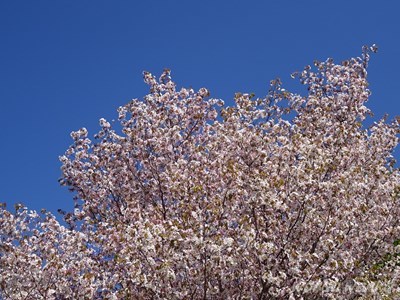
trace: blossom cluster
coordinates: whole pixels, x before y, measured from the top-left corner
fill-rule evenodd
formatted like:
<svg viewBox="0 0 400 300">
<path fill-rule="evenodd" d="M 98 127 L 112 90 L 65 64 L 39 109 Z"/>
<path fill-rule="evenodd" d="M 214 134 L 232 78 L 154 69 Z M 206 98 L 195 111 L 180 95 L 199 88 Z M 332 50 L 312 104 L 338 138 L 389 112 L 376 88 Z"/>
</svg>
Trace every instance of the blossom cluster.
<svg viewBox="0 0 400 300">
<path fill-rule="evenodd" d="M 14 214 L 2 208 L 0 212 L 0 293 L 4 299 L 346 299 L 400 298 L 400 223 L 400 174 L 392 154 L 398 142 L 399 122 L 382 119 L 366 129 L 363 122 L 371 112 L 365 105 L 369 97 L 367 70 L 370 52 L 376 50 L 375 46 L 363 48 L 362 56 L 337 64 L 331 59 L 314 64 L 295 74 L 308 90 L 305 96 L 292 93 L 282 88 L 280 80 L 273 80 L 267 95 L 262 98 L 237 92 L 234 106 L 226 106 L 222 100 L 210 98 L 208 90 L 177 89 L 167 69 L 159 79 L 145 71 L 144 80 L 150 87 L 150 93 L 141 100 L 135 99 L 118 110 L 118 124 L 100 119 L 100 130 L 92 142 L 85 128 L 72 133 L 73 143 L 62 157 L 62 183 L 75 193 L 75 211 L 65 215 L 66 226 L 60 225 L 50 213 L 38 214 L 19 206 Z"/>
</svg>

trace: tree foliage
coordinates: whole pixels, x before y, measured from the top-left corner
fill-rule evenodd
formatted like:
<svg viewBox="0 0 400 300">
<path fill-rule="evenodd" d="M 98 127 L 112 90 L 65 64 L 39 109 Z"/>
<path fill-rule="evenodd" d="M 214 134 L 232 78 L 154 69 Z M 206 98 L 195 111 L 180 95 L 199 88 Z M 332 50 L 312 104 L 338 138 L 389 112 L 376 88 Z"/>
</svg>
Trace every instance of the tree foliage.
<svg viewBox="0 0 400 300">
<path fill-rule="evenodd" d="M 265 98 L 239 93 L 235 95 L 235 106 L 225 106 L 222 100 L 210 99 L 208 90 L 177 89 L 168 69 L 157 79 L 149 73 L 144 73 L 144 80 L 150 87 L 150 93 L 141 100 L 135 99 L 119 109 L 119 126 L 100 119 L 101 129 L 92 142 L 85 128 L 72 133 L 73 144 L 60 159 L 62 163 L 62 183 L 76 193 L 75 211 L 64 215 L 67 226 L 61 226 L 50 212 L 39 214 L 21 206 L 13 214 L 4 208 L 0 209 L 0 291 L 5 299 L 348 299 L 400 297 L 398 252 L 400 232 L 399 219 L 400 174 L 392 153 L 398 142 L 399 121 L 378 120 L 367 130 L 363 124 L 370 111 L 365 105 L 368 98 L 367 68 L 370 52 L 376 50 L 375 46 L 363 48 L 362 56 L 337 64 L 331 59 L 309 66 L 295 75 L 309 91 L 303 96 L 286 91 L 279 80 L 273 80 Z"/>
</svg>

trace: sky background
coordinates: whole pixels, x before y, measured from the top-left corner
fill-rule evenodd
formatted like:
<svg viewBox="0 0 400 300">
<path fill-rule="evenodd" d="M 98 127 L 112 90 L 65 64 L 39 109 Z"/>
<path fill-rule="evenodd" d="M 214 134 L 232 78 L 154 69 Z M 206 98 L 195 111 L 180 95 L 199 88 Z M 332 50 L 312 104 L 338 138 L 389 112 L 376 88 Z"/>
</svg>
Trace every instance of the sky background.
<svg viewBox="0 0 400 300">
<path fill-rule="evenodd" d="M 379 54 L 373 55 L 369 70 L 369 78 L 372 95 L 368 106 L 380 117 L 387 112 L 392 117 L 400 114 L 400 106 L 398 97 L 400 62 L 400 1 L 306 1 L 252 1 L 217 1 L 170 1 L 34 0 L 0 0 L 0 202 L 7 202 L 9 207 L 20 201 L 32 209 L 46 208 L 54 213 L 59 208 L 69 210 L 73 208 L 72 194 L 58 184 L 61 164 L 58 159 L 72 142 L 69 133 L 86 126 L 92 138 L 98 129 L 98 120 L 102 117 L 110 120 L 117 117 L 116 109 L 133 98 L 142 98 L 148 91 L 142 79 L 142 71 L 146 70 L 158 75 L 167 67 L 171 69 L 174 81 L 181 87 L 208 87 L 212 97 L 224 99 L 227 104 L 232 104 L 234 92 L 254 92 L 258 97 L 266 94 L 270 80 L 280 76 L 286 89 L 298 89 L 300 84 L 289 76 L 293 71 L 300 70 L 315 59 L 322 60 L 332 56 L 338 62 L 360 54 L 362 45 L 376 43 L 379 47 Z"/>
</svg>

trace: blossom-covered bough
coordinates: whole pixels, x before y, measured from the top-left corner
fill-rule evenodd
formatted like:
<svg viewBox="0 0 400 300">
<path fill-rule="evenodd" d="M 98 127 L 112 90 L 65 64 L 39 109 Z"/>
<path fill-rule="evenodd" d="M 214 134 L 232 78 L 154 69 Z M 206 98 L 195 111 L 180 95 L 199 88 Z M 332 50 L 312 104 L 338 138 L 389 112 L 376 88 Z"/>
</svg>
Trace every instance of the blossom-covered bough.
<svg viewBox="0 0 400 300">
<path fill-rule="evenodd" d="M 73 144 L 62 158 L 62 183 L 76 193 L 75 212 L 65 214 L 66 227 L 60 225 L 50 213 L 38 214 L 20 206 L 14 214 L 1 207 L 0 214 L 0 294 L 5 299 L 370 299 L 399 298 L 400 174 L 392 155 L 398 141 L 399 125 L 398 120 L 388 123 L 384 118 L 365 130 L 363 122 L 370 111 L 365 105 L 369 95 L 366 69 L 373 47 L 363 47 L 362 56 L 337 64 L 329 59 L 294 75 L 309 89 L 307 95 L 301 96 L 284 90 L 279 80 L 272 81 L 270 91 L 264 99 L 247 94 L 235 94 L 235 106 L 227 108 L 221 100 L 211 99 L 207 90 L 177 89 L 166 69 L 158 80 L 149 73 L 144 73 L 145 82 L 150 86 L 150 93 L 141 100 L 136 99 L 118 109 L 120 125 L 115 126 L 101 118 L 101 129 L 92 143 L 85 128 L 72 133 Z"/>
</svg>

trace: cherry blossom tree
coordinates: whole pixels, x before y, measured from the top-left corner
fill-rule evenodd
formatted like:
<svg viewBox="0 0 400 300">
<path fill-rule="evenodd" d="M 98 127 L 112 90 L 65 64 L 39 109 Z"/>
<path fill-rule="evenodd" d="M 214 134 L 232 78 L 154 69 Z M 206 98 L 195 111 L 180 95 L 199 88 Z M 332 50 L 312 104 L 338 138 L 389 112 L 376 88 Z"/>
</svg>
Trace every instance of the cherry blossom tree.
<svg viewBox="0 0 400 300">
<path fill-rule="evenodd" d="M 365 119 L 371 112 L 365 105 L 369 95 L 367 76 L 369 56 L 377 47 L 363 47 L 362 56 L 337 64 L 331 59 L 308 66 L 301 72 L 294 74 L 309 91 L 303 96 L 286 91 L 279 80 L 272 80 L 267 97 L 259 98 L 249 94 L 235 94 L 235 106 L 225 106 L 222 100 L 209 98 L 208 90 L 178 89 L 166 69 L 158 80 L 150 73 L 144 72 L 144 80 L 150 87 L 150 93 L 141 100 L 135 99 L 118 109 L 119 123 L 100 120 L 101 129 L 92 142 L 85 127 L 72 133 L 73 144 L 60 159 L 62 163 L 62 183 L 75 193 L 75 211 L 63 215 L 67 226 L 62 226 L 51 213 L 39 214 L 19 205 L 14 214 L 2 207 L 0 211 L 0 289 L 3 299 L 360 299 L 400 297 L 399 221 L 400 174 L 392 154 L 398 142 L 399 121 L 382 119 L 365 129 Z"/>
</svg>

